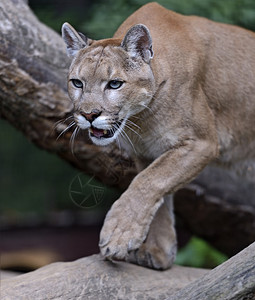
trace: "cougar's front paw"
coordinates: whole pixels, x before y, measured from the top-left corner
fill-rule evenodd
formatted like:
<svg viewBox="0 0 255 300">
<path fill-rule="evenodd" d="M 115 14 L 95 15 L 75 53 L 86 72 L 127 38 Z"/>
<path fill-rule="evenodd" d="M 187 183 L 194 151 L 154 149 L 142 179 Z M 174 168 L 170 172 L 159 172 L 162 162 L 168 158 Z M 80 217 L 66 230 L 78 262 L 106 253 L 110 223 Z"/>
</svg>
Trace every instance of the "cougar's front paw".
<svg viewBox="0 0 255 300">
<path fill-rule="evenodd" d="M 99 245 L 102 255 L 106 258 L 110 260 L 125 260 L 128 255 L 130 251 L 138 249 L 145 239 L 149 228 L 149 223 L 147 227 L 145 222 L 139 222 L 139 216 L 137 211 L 132 211 L 125 201 L 124 204 L 118 200 L 113 205 L 111 209 L 106 216 L 104 224 L 100 234 L 100 240 Z"/>
</svg>

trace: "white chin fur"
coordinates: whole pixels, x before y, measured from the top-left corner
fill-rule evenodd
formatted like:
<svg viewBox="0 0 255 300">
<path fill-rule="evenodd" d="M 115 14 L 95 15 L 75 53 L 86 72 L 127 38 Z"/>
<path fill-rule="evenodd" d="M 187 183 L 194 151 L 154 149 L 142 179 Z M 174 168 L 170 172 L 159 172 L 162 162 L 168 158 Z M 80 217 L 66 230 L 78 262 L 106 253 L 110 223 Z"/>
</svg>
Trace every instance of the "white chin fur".
<svg viewBox="0 0 255 300">
<path fill-rule="evenodd" d="M 94 144 L 98 145 L 99 146 L 104 146 L 108 145 L 113 142 L 116 138 L 116 136 L 115 138 L 116 132 L 115 135 L 113 137 L 109 138 L 97 138 L 93 136 L 91 136 L 90 132 L 89 134 L 90 138 Z"/>
</svg>

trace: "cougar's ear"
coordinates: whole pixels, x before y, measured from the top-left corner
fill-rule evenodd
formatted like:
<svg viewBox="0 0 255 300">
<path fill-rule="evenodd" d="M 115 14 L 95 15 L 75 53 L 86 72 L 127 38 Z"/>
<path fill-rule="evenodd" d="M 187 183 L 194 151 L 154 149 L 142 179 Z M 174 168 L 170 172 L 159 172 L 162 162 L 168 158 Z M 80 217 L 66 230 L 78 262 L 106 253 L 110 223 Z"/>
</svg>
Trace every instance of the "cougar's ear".
<svg viewBox="0 0 255 300">
<path fill-rule="evenodd" d="M 62 37 L 67 47 L 67 53 L 69 57 L 72 57 L 76 55 L 79 50 L 88 46 L 90 41 L 86 36 L 81 33 L 77 32 L 69 23 L 64 23 L 62 26 Z"/>
<path fill-rule="evenodd" d="M 149 30 L 146 26 L 142 24 L 138 24 L 130 28 L 128 32 L 126 34 L 121 44 L 122 47 L 129 53 L 131 57 L 138 57 L 138 56 L 142 57 L 145 62 L 148 63 L 153 56 L 152 45 L 152 39 Z"/>
</svg>

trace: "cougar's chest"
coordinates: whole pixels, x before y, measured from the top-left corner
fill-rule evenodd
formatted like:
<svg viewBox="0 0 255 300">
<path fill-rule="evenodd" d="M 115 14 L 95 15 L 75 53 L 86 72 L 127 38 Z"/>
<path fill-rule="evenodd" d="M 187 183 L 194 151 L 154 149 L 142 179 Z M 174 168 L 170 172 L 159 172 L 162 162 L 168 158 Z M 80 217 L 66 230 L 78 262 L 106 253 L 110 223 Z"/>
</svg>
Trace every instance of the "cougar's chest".
<svg viewBox="0 0 255 300">
<path fill-rule="evenodd" d="M 145 159 L 153 161 L 165 152 L 170 149 L 169 141 L 172 137 L 174 144 L 175 137 L 168 134 L 166 134 L 165 130 L 159 130 L 161 129 L 154 126 L 150 128 L 144 128 L 135 132 L 129 129 L 125 130 L 125 134 L 122 135 L 120 142 L 121 145 L 130 156 L 136 156 L 145 158 Z"/>
</svg>

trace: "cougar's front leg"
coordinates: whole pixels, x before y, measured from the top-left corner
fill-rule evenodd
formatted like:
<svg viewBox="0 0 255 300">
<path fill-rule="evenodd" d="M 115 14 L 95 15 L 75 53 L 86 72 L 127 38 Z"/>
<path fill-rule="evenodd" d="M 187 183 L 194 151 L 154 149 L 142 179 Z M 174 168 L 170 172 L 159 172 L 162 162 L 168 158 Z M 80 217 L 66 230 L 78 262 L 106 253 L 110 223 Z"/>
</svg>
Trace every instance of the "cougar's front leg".
<svg viewBox="0 0 255 300">
<path fill-rule="evenodd" d="M 152 222 L 158 210 L 163 202 L 162 197 L 168 193 L 172 193 L 189 181 L 193 179 L 214 156 L 217 152 L 217 146 L 213 142 L 202 140 L 194 141 L 188 140 L 177 148 L 167 151 L 154 161 L 144 170 L 137 175 L 131 183 L 129 187 L 113 205 L 105 219 L 104 225 L 101 231 L 99 244 L 102 255 L 106 258 L 112 260 L 124 260 L 128 258 L 130 252 L 140 248 L 147 236 Z"/>
<path fill-rule="evenodd" d="M 125 260 L 128 256 L 130 252 L 139 248 L 146 238 L 152 221 L 159 208 L 163 204 L 163 199 L 158 198 L 151 199 L 147 198 L 148 194 L 144 194 L 146 190 L 137 186 L 137 188 L 129 188 L 113 205 L 107 214 L 100 235 L 100 242 L 99 244 L 102 255 L 110 260 Z"/>
<path fill-rule="evenodd" d="M 126 261 L 140 265 L 146 267 L 163 270 L 171 267 L 175 259 L 177 250 L 177 246 L 176 235 L 174 225 L 173 203 L 173 199 L 172 195 L 168 195 L 164 197 L 164 202 L 157 212 L 152 222 L 146 239 L 140 247 L 140 248 L 134 251 L 131 251 L 126 260 Z"/>
</svg>

